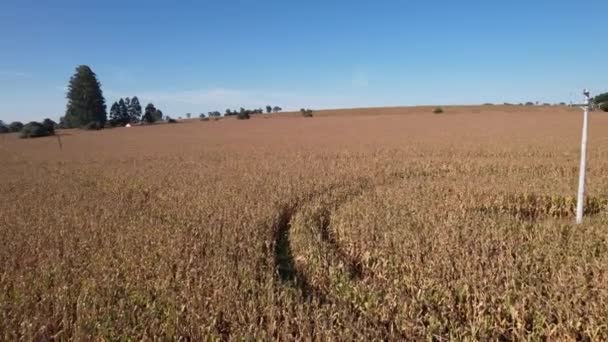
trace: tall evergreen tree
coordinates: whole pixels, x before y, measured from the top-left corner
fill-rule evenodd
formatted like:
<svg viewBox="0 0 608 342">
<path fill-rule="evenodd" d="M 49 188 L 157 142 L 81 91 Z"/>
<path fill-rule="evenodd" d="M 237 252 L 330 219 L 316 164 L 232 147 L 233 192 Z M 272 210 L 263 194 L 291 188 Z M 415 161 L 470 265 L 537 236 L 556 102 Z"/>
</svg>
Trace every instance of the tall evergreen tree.
<svg viewBox="0 0 608 342">
<path fill-rule="evenodd" d="M 114 102 L 111 107 L 109 115 L 109 119 L 111 124 L 113 125 L 117 125 L 121 123 L 121 120 L 119 106 L 117 102 Z"/>
<path fill-rule="evenodd" d="M 95 121 L 103 124 L 107 121 L 105 100 L 101 88 L 100 84 L 95 73 L 87 65 L 81 65 L 76 68 L 76 71 L 69 81 L 67 97 L 68 102 L 67 105 L 65 119 L 68 127 L 80 127 Z"/>
<path fill-rule="evenodd" d="M 128 106 L 128 113 L 130 122 L 136 122 L 140 121 L 142 113 L 142 108 L 138 99 L 135 95 L 130 101 L 127 106 Z"/>
<path fill-rule="evenodd" d="M 129 122 L 129 118 L 128 109 L 127 105 L 124 99 L 121 98 L 118 103 L 118 110 L 120 119 L 119 123 L 124 125 L 125 124 Z M 128 98 L 126 100 L 130 102 Z"/>
</svg>

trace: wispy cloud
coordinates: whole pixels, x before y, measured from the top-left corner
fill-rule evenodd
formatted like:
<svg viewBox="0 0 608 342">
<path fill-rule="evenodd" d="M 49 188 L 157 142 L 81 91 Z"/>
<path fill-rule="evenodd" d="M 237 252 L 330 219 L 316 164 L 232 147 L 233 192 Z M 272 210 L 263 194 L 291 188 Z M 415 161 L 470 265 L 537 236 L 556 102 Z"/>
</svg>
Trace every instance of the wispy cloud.
<svg viewBox="0 0 608 342">
<path fill-rule="evenodd" d="M 22 79 L 27 78 L 32 78 L 32 74 L 25 72 L 20 71 L 4 70 L 0 70 L 0 77 L 7 79 L 13 79 L 18 78 Z"/>
</svg>

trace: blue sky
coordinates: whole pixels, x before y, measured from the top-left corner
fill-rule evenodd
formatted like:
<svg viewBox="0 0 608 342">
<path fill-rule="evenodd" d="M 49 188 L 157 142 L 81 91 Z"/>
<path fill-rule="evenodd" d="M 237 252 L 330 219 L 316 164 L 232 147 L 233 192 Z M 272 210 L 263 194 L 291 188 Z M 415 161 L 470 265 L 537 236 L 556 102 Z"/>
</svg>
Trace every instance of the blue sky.
<svg viewBox="0 0 608 342">
<path fill-rule="evenodd" d="M 87 64 L 98 74 L 108 106 L 120 97 L 137 95 L 142 103 L 151 101 L 167 114 L 174 116 L 230 108 L 278 105 L 288 109 L 435 104 L 462 104 L 534 101 L 549 102 L 580 100 L 579 92 L 585 86 L 596 92 L 608 90 L 608 46 L 606 42 L 608 1 L 450 1 L 76 1 L 53 1 L 1 0 L 0 5 L 0 119 L 6 121 L 57 118 L 65 111 L 65 87 L 76 65 Z"/>
</svg>

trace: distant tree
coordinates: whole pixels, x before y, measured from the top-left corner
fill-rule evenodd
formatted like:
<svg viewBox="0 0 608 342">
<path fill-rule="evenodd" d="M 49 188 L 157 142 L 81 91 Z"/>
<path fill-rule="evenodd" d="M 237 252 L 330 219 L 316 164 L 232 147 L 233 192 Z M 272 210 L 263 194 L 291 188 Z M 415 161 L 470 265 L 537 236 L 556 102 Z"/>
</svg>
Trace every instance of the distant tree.
<svg viewBox="0 0 608 342">
<path fill-rule="evenodd" d="M 126 99 L 120 98 L 118 102 L 116 102 L 111 106 L 110 113 L 110 122 L 112 126 L 123 126 L 130 122 L 131 122 L 131 117 L 129 113 L 129 107 L 127 103 L 131 104 L 132 101 L 128 98 Z"/>
<path fill-rule="evenodd" d="M 130 99 L 128 98 L 124 99 L 124 101 L 121 97 L 118 104 L 119 106 L 120 120 L 121 124 L 125 124 L 129 123 L 129 121 L 128 104 L 130 103 Z"/>
<path fill-rule="evenodd" d="M 200 113 L 199 116 L 200 119 L 206 118 L 207 117 L 204 113 Z"/>
<path fill-rule="evenodd" d="M 162 111 L 159 116 L 159 111 L 152 103 L 148 103 L 146 107 L 145 108 L 144 114 L 142 118 L 143 121 L 147 123 L 153 123 L 157 121 L 162 120 Z"/>
<path fill-rule="evenodd" d="M 528 106 L 534 106 L 535 104 L 534 103 L 529 101 L 530 102 L 526 102 L 525 105 Z"/>
<path fill-rule="evenodd" d="M 57 127 L 58 126 L 57 123 L 52 120 L 48 118 L 45 118 L 42 123 L 43 126 L 53 135 L 55 134 L 55 130 Z"/>
<path fill-rule="evenodd" d="M 269 105 L 266 106 L 266 111 L 268 114 L 272 112 L 272 107 Z"/>
<path fill-rule="evenodd" d="M 218 111 L 212 111 L 214 112 L 209 112 L 208 115 L 210 117 L 217 117 L 221 116 L 221 113 Z"/>
<path fill-rule="evenodd" d="M 237 119 L 241 120 L 245 120 L 250 119 L 249 111 L 247 111 L 243 108 L 242 107 L 240 111 L 237 115 Z"/>
<path fill-rule="evenodd" d="M 1 120 L 0 121 L 0 134 L 9 133 L 10 131 L 9 127 Z"/>
<path fill-rule="evenodd" d="M 564 102 L 560 102 L 559 105 L 562 106 L 566 106 L 566 103 Z"/>
<path fill-rule="evenodd" d="M 54 130 L 52 131 L 47 128 L 44 124 L 37 122 L 30 122 L 24 126 L 20 133 L 20 138 L 31 138 L 48 136 L 54 134 Z"/>
<path fill-rule="evenodd" d="M 604 94 L 600 94 L 593 98 L 593 103 L 600 109 L 606 112 L 608 112 L 608 93 L 602 93 Z"/>
<path fill-rule="evenodd" d="M 191 117 L 191 113 L 187 113 L 186 115 L 187 119 L 190 119 Z"/>
<path fill-rule="evenodd" d="M 67 96 L 68 101 L 66 111 L 65 120 L 67 127 L 81 127 L 89 122 L 96 121 L 106 124 L 106 106 L 100 84 L 95 73 L 87 65 L 81 65 L 76 68 L 76 72 L 71 78 L 69 82 Z"/>
<path fill-rule="evenodd" d="M 118 102 L 114 102 L 111 107 L 109 115 L 109 120 L 111 125 L 114 126 L 118 125 L 118 124 L 122 123 L 122 119 L 120 109 Z"/>
<path fill-rule="evenodd" d="M 155 121 L 162 121 L 163 119 L 163 112 L 161 110 L 157 109 L 154 113 Z"/>
<path fill-rule="evenodd" d="M 18 121 L 17 121 L 10 123 L 9 128 L 10 132 L 19 132 L 23 129 L 24 125 L 24 124 Z"/>
<path fill-rule="evenodd" d="M 302 108 L 301 111 L 302 116 L 307 117 L 313 117 L 313 111 L 310 109 L 306 109 Z"/>
<path fill-rule="evenodd" d="M 142 118 L 143 121 L 147 123 L 152 123 L 156 120 L 155 119 L 153 115 L 156 110 L 155 106 L 151 103 L 148 103 L 145 108 L 143 117 Z"/>
<path fill-rule="evenodd" d="M 142 109 L 141 105 L 137 96 L 134 96 L 129 102 L 129 98 L 126 99 L 125 103 L 127 106 L 127 110 L 129 121 L 130 122 L 135 123 L 141 121 Z"/>
<path fill-rule="evenodd" d="M 276 106 L 273 108 L 273 112 L 275 113 L 279 113 L 278 112 L 282 111 L 282 108 L 278 106 Z"/>
<path fill-rule="evenodd" d="M 229 116 L 233 114 L 232 113 L 230 109 L 226 109 L 225 114 L 225 116 Z"/>
<path fill-rule="evenodd" d="M 433 111 L 434 114 L 440 114 L 444 112 L 443 108 L 441 107 L 436 107 Z"/>
</svg>

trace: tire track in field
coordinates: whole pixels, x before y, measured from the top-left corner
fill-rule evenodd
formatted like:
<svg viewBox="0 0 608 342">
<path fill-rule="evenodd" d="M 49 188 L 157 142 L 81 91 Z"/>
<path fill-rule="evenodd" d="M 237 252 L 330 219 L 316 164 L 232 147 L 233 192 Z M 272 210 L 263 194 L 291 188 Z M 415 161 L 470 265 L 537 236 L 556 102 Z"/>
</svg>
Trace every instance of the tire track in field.
<svg viewBox="0 0 608 342">
<path fill-rule="evenodd" d="M 349 255 L 341 246 L 331 226 L 332 214 L 347 202 L 379 187 L 392 186 L 400 181 L 410 181 L 417 178 L 426 180 L 443 177 L 447 172 L 427 172 L 418 169 L 391 173 L 380 178 L 372 177 L 359 177 L 347 182 L 332 184 L 322 190 L 310 193 L 288 205 L 280 207 L 278 218 L 274 225 L 274 266 L 281 284 L 298 289 L 306 301 L 316 301 L 321 304 L 335 305 L 352 318 L 365 322 L 366 326 L 376 331 L 383 340 L 395 338 L 406 339 L 404 332 L 400 330 L 393 313 L 390 309 L 387 317 L 361 308 L 352 299 L 357 297 L 343 296 L 337 292 L 328 273 L 341 273 L 347 276 L 346 287 L 366 293 L 373 291 L 360 281 L 362 277 L 364 265 L 358 258 Z M 479 212 L 491 215 L 506 213 L 517 219 L 525 218 L 535 220 L 544 217 L 561 216 L 570 216 L 570 202 L 564 209 L 561 198 L 557 196 L 557 207 L 560 211 L 554 214 L 555 206 L 549 205 L 555 196 L 542 196 L 534 195 L 532 199 L 516 194 L 499 200 L 499 204 L 481 208 L 468 208 L 467 211 Z M 301 249 L 293 245 L 294 224 L 299 238 L 314 243 L 316 238 L 316 254 L 332 259 L 327 263 L 307 264 L 307 260 L 298 260 Z M 608 208 L 608 201 L 604 198 L 589 198 L 585 206 L 586 214 L 594 215 Z M 310 227 L 308 231 L 300 226 L 303 222 Z M 520 202 L 527 204 L 531 207 L 520 208 Z"/>
<path fill-rule="evenodd" d="M 309 205 L 316 199 L 330 194 L 335 191 L 346 190 L 353 186 L 353 184 L 365 184 L 364 188 L 356 194 L 351 196 L 355 196 L 371 188 L 368 184 L 371 178 L 358 178 L 352 182 L 343 184 L 333 184 L 322 190 L 308 194 L 301 199 L 292 204 L 281 207 L 273 228 L 274 234 L 274 260 L 277 273 L 281 281 L 296 287 L 300 289 L 305 298 L 310 299 L 310 297 L 315 291 L 301 271 L 298 270 L 290 243 L 290 232 L 294 217 L 301 211 L 303 207 Z M 324 221 L 328 224 L 323 224 L 318 228 L 324 241 L 329 241 L 338 251 L 339 247 L 329 229 L 329 220 Z M 347 197 L 339 203 L 343 203 L 351 197 Z M 339 255 L 347 256 L 342 250 Z M 330 213 L 328 210 L 326 218 L 329 218 Z"/>
<path fill-rule="evenodd" d="M 285 286 L 290 286 L 299 290 L 305 300 L 310 301 L 316 300 L 321 304 L 336 304 L 345 308 L 352 317 L 366 321 L 368 326 L 375 328 L 384 339 L 394 336 L 406 337 L 398 329 L 393 319 L 384 320 L 379 317 L 371 316 L 353 303 L 341 298 L 311 281 L 294 256 L 292 237 L 292 227 L 296 218 L 301 218 L 311 206 L 322 204 L 320 208 L 312 209 L 316 220 L 307 239 L 314 240 L 313 235 L 317 235 L 320 239 L 319 247 L 322 254 L 332 259 L 331 263 L 338 266 L 356 287 L 362 275 L 362 265 L 361 261 L 349 256 L 340 246 L 331 228 L 331 214 L 346 202 L 366 192 L 371 191 L 377 187 L 391 185 L 399 181 L 419 177 L 436 176 L 423 172 L 408 171 L 394 172 L 379 181 L 374 177 L 360 177 L 346 183 L 333 184 L 320 191 L 311 193 L 298 200 L 293 204 L 281 207 L 277 219 L 274 224 L 274 259 L 276 272 L 281 283 Z M 328 273 L 328 269 L 320 273 Z"/>
</svg>

